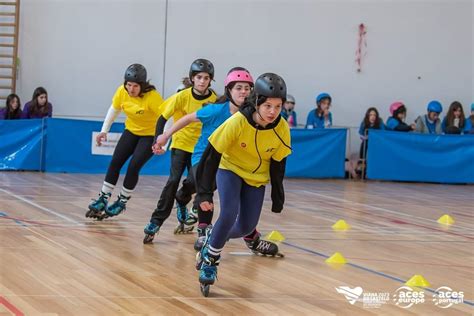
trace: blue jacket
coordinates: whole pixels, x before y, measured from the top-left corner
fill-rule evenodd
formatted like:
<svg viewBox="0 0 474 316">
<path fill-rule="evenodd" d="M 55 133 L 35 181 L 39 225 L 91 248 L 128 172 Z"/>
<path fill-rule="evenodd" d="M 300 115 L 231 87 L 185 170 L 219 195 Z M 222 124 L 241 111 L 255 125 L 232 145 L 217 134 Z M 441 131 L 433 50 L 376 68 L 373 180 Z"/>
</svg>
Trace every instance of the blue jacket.
<svg viewBox="0 0 474 316">
<path fill-rule="evenodd" d="M 386 128 L 387 130 L 400 131 L 408 132 L 412 130 L 411 126 L 408 125 L 402 121 L 399 121 L 401 120 L 395 118 L 392 116 L 387 119 Z"/>
<path fill-rule="evenodd" d="M 472 116 L 466 118 L 467 122 L 468 120 L 471 127 L 468 133 L 470 134 L 474 134 L 474 115 L 470 115 Z"/>
<path fill-rule="evenodd" d="M 290 125 L 290 127 L 296 127 L 297 125 L 297 115 L 295 111 L 293 111 L 291 112 L 291 116 L 293 119 L 293 125 Z M 288 112 L 286 110 L 282 110 L 281 112 L 281 116 L 286 120 L 288 121 Z"/>
<path fill-rule="evenodd" d="M 374 126 L 370 126 L 366 128 L 363 120 L 360 125 L 359 132 L 360 135 L 363 139 L 366 135 L 365 134 L 366 129 L 375 129 L 375 127 Z M 384 130 L 386 129 L 385 124 L 384 124 L 382 119 L 380 117 L 379 120 L 379 128 L 380 130 Z"/>
<path fill-rule="evenodd" d="M 464 127 L 460 127 L 461 132 L 466 134 L 471 133 L 471 129 L 473 129 L 473 127 L 471 123 L 470 117 L 466 117 L 464 123 Z M 441 126 L 443 133 L 446 133 L 447 131 L 447 117 L 444 117 L 443 122 L 442 120 Z"/>
<path fill-rule="evenodd" d="M 317 117 L 316 110 L 316 109 L 309 111 L 307 119 L 306 128 L 317 128 L 322 129 L 326 128 L 324 115 L 318 116 Z M 329 125 L 326 127 L 331 127 L 332 125 L 332 114 L 330 111 L 328 117 L 329 121 Z"/>
</svg>

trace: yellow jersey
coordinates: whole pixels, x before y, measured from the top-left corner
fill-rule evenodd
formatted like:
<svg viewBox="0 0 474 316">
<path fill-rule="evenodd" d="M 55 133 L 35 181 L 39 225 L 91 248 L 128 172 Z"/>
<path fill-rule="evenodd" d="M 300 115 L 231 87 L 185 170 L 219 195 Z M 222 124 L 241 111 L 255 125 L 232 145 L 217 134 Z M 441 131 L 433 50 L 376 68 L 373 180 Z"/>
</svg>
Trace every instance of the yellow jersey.
<svg viewBox="0 0 474 316">
<path fill-rule="evenodd" d="M 233 172 L 239 176 L 249 185 L 257 187 L 267 184 L 270 179 L 270 160 L 281 161 L 291 153 L 290 134 L 290 130 L 286 120 L 280 119 L 276 126 L 272 128 L 256 128 L 251 124 L 242 112 L 237 112 L 228 119 L 209 137 L 209 141 L 218 153 L 222 155 L 219 167 Z"/>
<path fill-rule="evenodd" d="M 126 117 L 125 124 L 125 128 L 134 134 L 140 136 L 154 136 L 156 127 L 157 120 L 161 114 L 161 105 L 163 104 L 163 100 L 160 94 L 155 90 L 147 92 L 141 97 L 131 97 L 122 84 L 116 91 L 112 101 L 112 105 L 115 110 L 122 111 L 125 113 Z"/>
<path fill-rule="evenodd" d="M 185 115 L 195 112 L 203 107 L 203 105 L 209 103 L 213 103 L 217 100 L 217 96 L 214 91 L 210 90 L 210 94 L 208 96 L 198 100 L 192 93 L 192 86 L 179 92 L 169 97 L 163 104 L 162 116 L 168 121 L 172 116 L 175 123 L 176 122 Z M 193 122 L 188 125 L 177 132 L 172 137 L 171 148 L 179 149 L 193 154 L 194 148 L 201 133 L 202 123 L 200 122 Z"/>
</svg>

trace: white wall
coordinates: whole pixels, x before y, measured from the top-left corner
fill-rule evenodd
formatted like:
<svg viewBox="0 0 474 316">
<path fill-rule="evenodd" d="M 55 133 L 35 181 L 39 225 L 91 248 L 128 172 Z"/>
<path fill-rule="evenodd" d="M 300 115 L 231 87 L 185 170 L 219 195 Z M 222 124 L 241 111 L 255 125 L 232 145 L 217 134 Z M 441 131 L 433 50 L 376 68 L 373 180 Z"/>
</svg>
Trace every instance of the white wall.
<svg viewBox="0 0 474 316">
<path fill-rule="evenodd" d="M 146 65 L 149 76 L 154 84 L 161 87 L 162 83 L 165 12 L 165 1 L 141 0 L 108 0 L 104 1 L 82 0 L 23 0 L 21 4 L 20 31 L 20 45 L 19 56 L 21 60 L 21 67 L 19 75 L 19 93 L 23 103 L 30 100 L 34 89 L 38 86 L 43 86 L 48 90 L 49 98 L 53 105 L 53 116 L 104 116 L 111 103 L 111 99 L 116 88 L 123 83 L 123 73 L 128 65 L 137 62 Z"/>
<path fill-rule="evenodd" d="M 472 1 L 471 4 L 472 11 L 471 12 L 471 26 L 470 30 L 471 34 L 471 45 L 472 43 L 471 52 L 471 63 L 472 67 L 471 78 L 471 85 L 472 83 L 471 90 L 471 102 L 474 103 L 474 1 Z"/>
<path fill-rule="evenodd" d="M 42 85 L 48 89 L 56 116 L 103 116 L 128 64 L 139 62 L 146 66 L 153 82 L 164 96 L 170 96 L 194 59 L 202 56 L 212 60 L 216 68 L 216 81 L 213 85 L 218 92 L 222 92 L 224 76 L 228 69 L 237 65 L 247 67 L 256 76 L 268 70 L 281 74 L 287 82 L 289 92 L 296 97 L 299 118 L 303 123 L 308 112 L 314 105 L 314 96 L 323 90 L 333 95 L 333 115 L 335 125 L 358 126 L 368 106 L 377 106 L 385 120 L 390 102 L 401 99 L 407 104 L 409 121 L 424 112 L 427 102 L 434 98 L 440 100 L 446 109 L 453 100 L 460 100 L 467 108 L 474 100 L 473 64 L 474 42 L 474 6 L 471 0 L 419 1 L 385 1 L 223 0 L 169 0 L 168 5 L 165 79 L 163 77 L 163 66 L 166 1 L 126 0 L 91 1 L 86 0 L 22 0 L 21 16 L 19 92 L 23 102 L 28 101 L 35 86 Z M 367 25 L 367 53 L 361 74 L 356 72 L 355 55 L 359 23 Z"/>
</svg>

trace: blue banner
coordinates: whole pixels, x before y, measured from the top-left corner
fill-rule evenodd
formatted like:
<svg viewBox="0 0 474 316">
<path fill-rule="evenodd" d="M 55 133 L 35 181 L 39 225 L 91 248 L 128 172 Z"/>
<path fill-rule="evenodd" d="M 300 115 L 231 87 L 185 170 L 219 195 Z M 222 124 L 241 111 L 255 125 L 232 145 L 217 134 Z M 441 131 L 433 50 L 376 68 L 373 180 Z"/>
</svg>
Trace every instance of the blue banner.
<svg viewBox="0 0 474 316">
<path fill-rule="evenodd" d="M 42 120 L 40 119 L 32 119 L 28 120 L 0 120 L 0 170 L 41 170 L 41 154 L 41 143 L 43 139 Z"/>
<path fill-rule="evenodd" d="M 46 153 L 45 158 L 45 171 L 50 172 L 91 173 L 106 173 L 109 164 L 111 160 L 112 156 L 102 155 L 93 155 L 91 152 L 92 132 L 99 132 L 103 122 L 62 119 L 47 119 L 48 135 L 45 148 Z M 169 175 L 170 158 L 168 151 L 165 155 L 159 156 L 155 156 L 146 163 L 140 173 L 152 175 Z M 124 123 L 114 123 L 111 128 L 110 132 L 123 132 L 124 128 Z M 127 171 L 128 161 L 121 170 L 122 174 Z"/>
<path fill-rule="evenodd" d="M 367 178 L 372 179 L 448 183 L 474 183 L 474 135 L 435 135 L 373 130 L 369 130 L 369 140 L 367 160 Z"/>
<path fill-rule="evenodd" d="M 103 122 L 65 119 L 48 119 L 42 120 L 28 120 L 0 121 L 0 133 L 2 141 L 0 143 L 0 170 L 43 170 L 49 172 L 91 173 L 105 173 L 111 160 L 111 156 L 103 155 L 95 155 L 91 153 L 92 132 L 99 132 Z M 288 177 L 319 178 L 344 178 L 344 166 L 346 142 L 346 129 L 308 130 L 291 129 L 293 154 L 288 158 L 286 173 Z M 170 154 L 168 151 L 165 155 L 153 157 L 143 168 L 141 174 L 158 175 L 168 175 L 170 166 Z M 124 123 L 114 123 L 110 132 L 124 132 Z M 122 173 L 127 171 L 127 163 L 122 169 Z"/>
<path fill-rule="evenodd" d="M 347 130 L 345 129 L 291 129 L 292 154 L 288 157 L 286 169 L 286 176 L 290 177 L 313 178 L 343 178 L 345 173 L 345 154 Z"/>
</svg>

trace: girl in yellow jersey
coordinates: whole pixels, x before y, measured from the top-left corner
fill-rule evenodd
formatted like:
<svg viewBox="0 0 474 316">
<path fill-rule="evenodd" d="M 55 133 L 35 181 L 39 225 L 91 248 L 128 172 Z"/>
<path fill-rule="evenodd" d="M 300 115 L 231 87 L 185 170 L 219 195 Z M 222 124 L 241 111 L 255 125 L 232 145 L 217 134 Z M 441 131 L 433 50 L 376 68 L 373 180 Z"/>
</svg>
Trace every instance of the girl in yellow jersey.
<svg viewBox="0 0 474 316">
<path fill-rule="evenodd" d="M 203 211 L 212 210 L 213 183 L 216 179 L 220 200 L 220 215 L 198 257 L 197 267 L 200 271 L 201 290 L 206 297 L 209 292 L 209 285 L 214 284 L 217 274 L 217 266 L 220 260 L 220 254 L 227 240 L 245 236 L 253 231 L 257 225 L 262 208 L 266 184 L 271 180 L 272 188 L 272 211 L 278 213 L 283 210 L 284 197 L 283 182 L 286 158 L 291 153 L 289 125 L 279 114 L 286 99 L 286 84 L 280 76 L 272 73 L 265 73 L 256 80 L 254 90 L 240 110 L 224 122 L 209 138 L 209 144 L 202 157 L 196 174 L 197 190 L 197 198 Z"/>
<path fill-rule="evenodd" d="M 139 171 L 148 160 L 153 156 L 152 148 L 155 132 L 156 122 L 161 113 L 162 98 L 154 86 L 147 82 L 147 73 L 145 67 L 139 64 L 133 64 L 127 68 L 124 78 L 124 84 L 118 88 L 113 98 L 111 106 L 104 121 L 101 131 L 96 138 L 96 142 L 100 146 L 104 140 L 107 140 L 107 134 L 115 118 L 123 111 L 127 117 L 125 123 L 125 129 L 118 142 L 116 147 L 98 198 L 90 204 L 86 217 L 96 218 L 100 220 L 109 216 L 115 216 L 124 211 L 139 178 Z M 118 179 L 121 168 L 131 156 L 121 191 L 116 202 L 111 205 L 107 204 Z"/>
<path fill-rule="evenodd" d="M 172 137 L 171 150 L 171 160 L 170 175 L 158 201 L 157 206 L 152 215 L 150 221 L 145 227 L 144 232 L 145 234 L 144 243 L 150 243 L 158 232 L 163 223 L 170 215 L 178 188 L 180 179 L 183 174 L 185 169 L 191 170 L 191 158 L 194 148 L 201 133 L 202 122 L 193 122 L 174 134 Z M 215 102 L 217 98 L 216 94 L 210 89 L 210 85 L 211 81 L 214 77 L 214 66 L 209 60 L 203 59 L 197 59 L 191 65 L 189 72 L 189 77 L 193 85 L 192 87 L 185 89 L 168 98 L 163 105 L 163 112 L 157 123 L 156 134 L 156 138 L 163 133 L 165 124 L 172 116 L 175 123 L 182 117 L 201 109 L 204 104 Z M 194 215 L 191 219 L 187 211 L 186 205 L 177 205 L 178 210 L 178 219 L 181 224 L 174 233 L 180 233 L 193 228 L 185 228 L 183 224 L 192 225 L 198 220 Z M 194 182 L 192 179 L 192 173 L 188 171 L 188 178 L 183 181 L 183 186 L 186 191 L 194 191 Z M 155 144 L 153 149 L 157 154 L 164 150 L 161 145 Z"/>
</svg>

